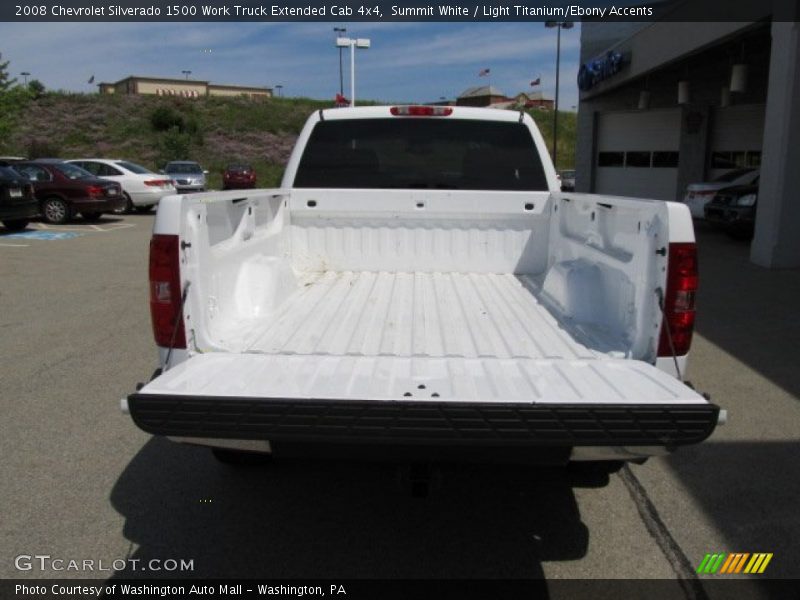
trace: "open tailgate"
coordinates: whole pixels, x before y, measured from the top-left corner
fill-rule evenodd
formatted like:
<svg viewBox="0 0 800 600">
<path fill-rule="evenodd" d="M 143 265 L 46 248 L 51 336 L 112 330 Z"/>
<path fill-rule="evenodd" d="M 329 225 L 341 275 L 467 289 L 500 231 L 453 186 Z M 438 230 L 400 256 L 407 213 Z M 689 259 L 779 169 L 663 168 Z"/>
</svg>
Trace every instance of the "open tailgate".
<svg viewBox="0 0 800 600">
<path fill-rule="evenodd" d="M 457 443 L 507 445 L 636 446 L 671 446 L 701 442 L 710 435 L 716 425 L 719 409 L 689 387 L 651 365 L 640 361 L 609 359 L 568 360 L 429 357 L 234 354 L 212 353 L 197 355 L 167 371 L 127 398 L 132 416 L 139 428 L 154 434 L 191 437 L 309 441 Z"/>
</svg>

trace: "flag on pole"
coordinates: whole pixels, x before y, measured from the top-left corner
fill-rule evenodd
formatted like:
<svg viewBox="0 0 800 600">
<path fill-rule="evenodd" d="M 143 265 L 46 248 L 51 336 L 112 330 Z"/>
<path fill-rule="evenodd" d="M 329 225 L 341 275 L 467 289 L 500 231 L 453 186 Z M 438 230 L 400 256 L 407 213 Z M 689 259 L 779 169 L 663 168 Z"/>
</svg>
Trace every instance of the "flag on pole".
<svg viewBox="0 0 800 600">
<path fill-rule="evenodd" d="M 541 79 L 542 78 L 538 77 L 536 79 L 530 82 L 531 87 L 540 85 L 541 81 Z"/>
<path fill-rule="evenodd" d="M 488 76 L 490 72 L 490 68 L 486 68 L 479 71 L 478 76 L 481 77 Z"/>
<path fill-rule="evenodd" d="M 92 84 L 94 82 L 95 78 L 95 77 L 93 74 L 88 81 L 88 84 Z"/>
</svg>

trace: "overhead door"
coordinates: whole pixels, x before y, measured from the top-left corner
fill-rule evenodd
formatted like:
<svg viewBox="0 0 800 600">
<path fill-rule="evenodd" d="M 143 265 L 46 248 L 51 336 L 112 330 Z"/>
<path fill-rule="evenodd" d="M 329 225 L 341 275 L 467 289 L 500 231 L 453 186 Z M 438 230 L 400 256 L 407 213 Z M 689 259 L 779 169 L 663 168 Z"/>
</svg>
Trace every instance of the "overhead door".
<svg viewBox="0 0 800 600">
<path fill-rule="evenodd" d="M 676 199 L 678 158 L 681 118 L 681 109 L 614 112 L 600 114 L 598 121 L 595 191 L 599 193 L 666 200 Z"/>
<path fill-rule="evenodd" d="M 751 167 L 760 167 L 764 125 L 765 105 L 761 104 L 751 104 L 716 109 L 712 116 L 712 122 L 709 169 L 709 174 L 712 179 L 734 168 Z"/>
</svg>

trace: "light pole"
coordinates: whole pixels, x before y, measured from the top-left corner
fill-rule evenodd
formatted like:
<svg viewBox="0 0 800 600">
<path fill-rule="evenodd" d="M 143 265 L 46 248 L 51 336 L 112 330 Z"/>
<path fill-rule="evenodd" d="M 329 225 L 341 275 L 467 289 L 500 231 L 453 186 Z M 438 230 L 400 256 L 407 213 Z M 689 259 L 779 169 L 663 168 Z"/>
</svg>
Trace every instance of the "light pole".
<svg viewBox="0 0 800 600">
<path fill-rule="evenodd" d="M 188 80 L 189 76 L 192 72 L 191 70 L 183 70 L 181 71 L 185 76 L 186 80 Z"/>
<path fill-rule="evenodd" d="M 350 106 L 355 107 L 355 48 L 366 49 L 370 47 L 371 43 L 370 39 L 364 38 L 352 38 L 338 37 L 336 41 L 336 46 L 341 48 L 350 46 L 350 97 Z"/>
<path fill-rule="evenodd" d="M 343 46 L 338 46 L 339 54 L 339 67 L 340 89 L 340 96 L 343 96 L 343 71 L 342 54 Z M 343 27 L 334 27 L 333 29 L 337 36 L 337 38 L 341 37 L 347 30 Z"/>
<path fill-rule="evenodd" d="M 560 61 L 560 38 L 562 29 L 570 29 L 574 27 L 574 23 L 568 22 L 547 21 L 544 25 L 548 28 L 557 28 L 557 49 L 556 78 L 554 108 L 553 139 L 553 143 L 552 158 L 554 166 L 556 165 L 557 151 L 557 125 L 558 119 L 559 97 Z"/>
<path fill-rule="evenodd" d="M 24 84 L 27 88 L 28 77 L 32 74 L 31 73 L 26 71 L 20 73 L 24 78 Z"/>
<path fill-rule="evenodd" d="M 281 91 L 283 87 L 283 85 L 282 84 L 278 84 L 274 86 L 278 93 L 278 97 L 282 97 L 282 93 Z"/>
</svg>

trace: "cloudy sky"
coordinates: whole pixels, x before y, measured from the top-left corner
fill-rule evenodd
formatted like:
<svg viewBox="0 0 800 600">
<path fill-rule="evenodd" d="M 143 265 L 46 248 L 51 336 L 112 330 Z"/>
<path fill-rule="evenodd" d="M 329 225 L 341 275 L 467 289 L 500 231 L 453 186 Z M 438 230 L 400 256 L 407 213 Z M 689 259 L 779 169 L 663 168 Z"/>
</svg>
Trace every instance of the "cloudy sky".
<svg viewBox="0 0 800 600">
<path fill-rule="evenodd" d="M 14 77 L 26 70 L 52 90 L 95 91 L 89 80 L 113 82 L 129 75 L 182 77 L 181 70 L 192 70 L 191 77 L 218 83 L 264 86 L 284 85 L 284 95 L 331 99 L 338 90 L 338 51 L 333 44 L 332 23 L 0 23 L 0 49 Z M 509 95 L 528 89 L 531 80 L 541 76 L 542 85 L 537 88 L 552 98 L 555 85 L 556 32 L 539 22 L 519 23 L 343 23 L 349 35 L 372 38 L 372 49 L 356 52 L 357 97 L 386 101 L 430 102 L 444 96 L 451 99 L 470 86 L 490 83 Z M 580 25 L 562 33 L 561 76 L 561 108 L 568 110 L 577 103 L 577 74 L 580 33 Z M 349 89 L 349 50 L 345 50 L 345 90 Z M 492 71 L 489 77 L 478 78 L 477 73 L 486 67 Z"/>
</svg>

